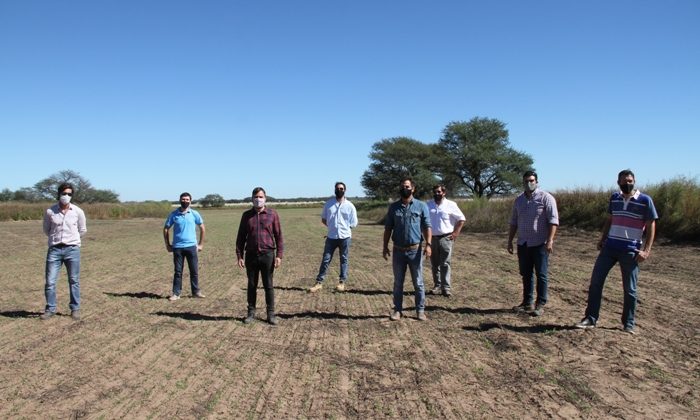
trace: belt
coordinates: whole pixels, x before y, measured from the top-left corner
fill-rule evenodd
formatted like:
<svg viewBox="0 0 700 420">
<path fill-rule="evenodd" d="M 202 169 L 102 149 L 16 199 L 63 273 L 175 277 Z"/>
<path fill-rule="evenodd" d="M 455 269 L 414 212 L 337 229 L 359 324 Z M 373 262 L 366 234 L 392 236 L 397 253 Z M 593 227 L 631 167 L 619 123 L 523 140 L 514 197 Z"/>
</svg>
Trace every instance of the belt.
<svg viewBox="0 0 700 420">
<path fill-rule="evenodd" d="M 443 238 L 448 236 L 452 234 L 450 233 L 446 233 L 448 234 L 438 235 L 432 235 L 433 238 Z"/>
<path fill-rule="evenodd" d="M 412 244 L 405 247 L 401 247 L 396 245 L 394 245 L 394 248 L 401 251 L 406 251 L 418 249 L 420 245 L 419 243 L 415 244 Z"/>
<path fill-rule="evenodd" d="M 73 245 L 71 245 L 63 243 L 58 243 L 60 244 L 56 244 L 51 247 L 60 248 L 62 248 L 71 246 L 75 246 Z"/>
</svg>

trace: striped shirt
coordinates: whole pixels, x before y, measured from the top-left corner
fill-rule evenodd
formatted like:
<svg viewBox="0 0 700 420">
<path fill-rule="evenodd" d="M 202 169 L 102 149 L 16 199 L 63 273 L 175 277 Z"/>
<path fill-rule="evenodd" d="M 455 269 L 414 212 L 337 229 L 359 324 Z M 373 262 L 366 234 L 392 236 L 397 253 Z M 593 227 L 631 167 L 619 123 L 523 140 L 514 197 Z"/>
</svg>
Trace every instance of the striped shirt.
<svg viewBox="0 0 700 420">
<path fill-rule="evenodd" d="M 658 215 L 651 197 L 637 190 L 630 198 L 626 200 L 621 192 L 614 192 L 610 198 L 608 211 L 612 217 L 611 226 L 604 246 L 619 250 L 637 251 L 641 248 L 646 222 L 652 220 L 658 219 Z"/>
<path fill-rule="evenodd" d="M 529 247 L 539 246 L 547 242 L 549 234 L 549 225 L 559 225 L 558 212 L 556 202 L 552 195 L 538 188 L 532 193 L 529 199 L 525 193 L 521 193 L 515 200 L 511 217 L 510 226 L 517 226 L 518 238 L 517 243 L 520 247 L 525 244 Z"/>
<path fill-rule="evenodd" d="M 244 252 L 249 254 L 258 255 L 277 250 L 277 257 L 283 258 L 283 239 L 280 222 L 278 214 L 275 210 L 265 207 L 260 213 L 253 208 L 246 211 L 242 214 L 236 241 L 236 252 L 237 258 L 243 258 Z"/>
</svg>

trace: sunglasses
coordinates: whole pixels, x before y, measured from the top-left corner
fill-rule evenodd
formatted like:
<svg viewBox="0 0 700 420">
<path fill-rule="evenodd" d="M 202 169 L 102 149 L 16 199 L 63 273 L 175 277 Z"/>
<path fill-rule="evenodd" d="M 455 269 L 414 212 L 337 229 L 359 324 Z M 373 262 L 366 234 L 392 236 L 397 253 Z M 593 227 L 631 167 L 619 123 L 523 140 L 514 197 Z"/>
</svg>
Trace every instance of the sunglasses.
<svg viewBox="0 0 700 420">
<path fill-rule="evenodd" d="M 71 196 L 72 198 L 73 194 L 74 193 L 63 192 L 59 195 L 64 196 Z"/>
</svg>

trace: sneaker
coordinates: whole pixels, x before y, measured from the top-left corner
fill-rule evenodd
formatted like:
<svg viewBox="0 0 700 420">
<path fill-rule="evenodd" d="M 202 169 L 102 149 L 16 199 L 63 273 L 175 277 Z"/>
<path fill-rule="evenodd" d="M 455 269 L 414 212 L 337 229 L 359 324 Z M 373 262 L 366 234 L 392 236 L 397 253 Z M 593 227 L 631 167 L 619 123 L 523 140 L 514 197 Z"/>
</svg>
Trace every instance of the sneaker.
<svg viewBox="0 0 700 420">
<path fill-rule="evenodd" d="M 595 324 L 590 318 L 586 317 L 576 324 L 575 325 L 576 328 L 585 329 L 590 329 L 595 327 Z"/>
<path fill-rule="evenodd" d="M 321 290 L 323 286 L 322 283 L 315 283 L 317 284 L 310 288 L 308 290 L 309 293 L 315 293 Z"/>
<path fill-rule="evenodd" d="M 427 318 L 424 311 L 418 311 L 417 314 L 417 319 L 420 321 L 427 321 Z"/>
<path fill-rule="evenodd" d="M 80 316 L 80 311 L 78 310 L 72 310 L 71 313 L 71 317 L 73 321 L 79 321 L 81 317 Z"/>
<path fill-rule="evenodd" d="M 448 289 L 446 289 L 442 291 L 442 295 L 446 297 L 451 297 L 451 295 L 452 295 L 450 290 Z"/>
<path fill-rule="evenodd" d="M 542 304 L 537 304 L 532 314 L 533 316 L 538 317 L 544 314 L 544 305 Z"/>
<path fill-rule="evenodd" d="M 336 287 L 336 291 L 339 292 L 344 292 L 345 290 L 345 284 L 343 283 L 339 283 Z"/>
<path fill-rule="evenodd" d="M 268 312 L 267 315 L 267 320 L 269 324 L 274 325 L 278 325 L 278 320 L 274 313 L 275 312 Z"/>
<path fill-rule="evenodd" d="M 38 317 L 42 320 L 47 320 L 51 318 L 55 315 L 55 312 L 47 311 L 46 311 Z"/>
<path fill-rule="evenodd" d="M 439 295 L 443 292 L 442 291 L 441 287 L 437 286 L 438 287 L 434 287 L 429 293 L 435 295 Z"/>
<path fill-rule="evenodd" d="M 246 318 L 244 318 L 243 322 L 244 324 L 248 324 L 252 323 L 255 319 L 255 310 L 248 310 L 248 312 Z"/>
<path fill-rule="evenodd" d="M 176 301 L 180 299 L 180 296 L 178 295 L 173 295 L 168 298 L 169 301 Z"/>
<path fill-rule="evenodd" d="M 205 295 L 200 291 L 197 292 L 192 295 L 193 298 L 205 298 Z"/>
<path fill-rule="evenodd" d="M 525 303 L 521 303 L 521 304 L 512 308 L 513 311 L 517 313 L 526 312 L 532 312 L 534 309 L 534 305 L 531 303 L 527 304 Z"/>
<path fill-rule="evenodd" d="M 401 313 L 398 311 L 394 311 L 390 316 L 390 320 L 394 321 L 398 321 L 401 317 Z"/>
<path fill-rule="evenodd" d="M 636 332 L 634 326 L 625 326 L 623 329 L 623 331 L 632 335 L 636 335 Z"/>
</svg>

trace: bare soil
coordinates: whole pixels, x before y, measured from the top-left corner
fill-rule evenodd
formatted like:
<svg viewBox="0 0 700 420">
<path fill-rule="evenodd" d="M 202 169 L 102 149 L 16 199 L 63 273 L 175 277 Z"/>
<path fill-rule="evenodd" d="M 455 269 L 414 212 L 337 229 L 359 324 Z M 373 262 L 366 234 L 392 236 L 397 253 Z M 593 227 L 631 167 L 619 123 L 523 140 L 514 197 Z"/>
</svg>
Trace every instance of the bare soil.
<svg viewBox="0 0 700 420">
<path fill-rule="evenodd" d="M 205 250 L 200 255 L 200 275 L 205 299 L 190 298 L 187 279 L 181 301 L 169 302 L 173 260 L 162 245 L 162 220 L 90 221 L 82 250 L 82 321 L 70 320 L 66 276 L 63 272 L 58 286 L 59 316 L 45 322 L 37 319 L 44 307 L 43 278 L 46 247 L 40 221 L 0 223 L 0 245 L 4 252 L 0 270 L 0 418 L 494 418 L 699 418 L 700 293 L 697 278 L 700 267 L 699 247 L 659 243 L 640 271 L 637 336 L 620 330 L 622 295 L 619 269 L 608 277 L 598 328 L 586 331 L 573 329 L 585 309 L 589 278 L 596 255 L 594 233 L 561 229 L 550 264 L 550 301 L 542 317 L 515 314 L 509 309 L 521 301 L 521 289 L 516 258 L 505 251 L 505 234 L 464 234 L 456 241 L 453 265 L 453 297 L 427 295 L 427 323 L 414 319 L 411 279 L 406 280 L 405 317 L 398 322 L 390 322 L 392 266 L 381 258 L 382 226 L 363 224 L 355 230 L 350 257 L 350 279 L 346 293 L 333 293 L 338 270 L 336 255 L 325 288 L 315 295 L 306 291 L 314 282 L 323 247 L 324 229 L 318 219 L 319 209 L 280 210 L 287 247 L 283 265 L 274 276 L 280 326 L 265 324 L 263 290 L 258 290 L 258 322 L 242 324 L 246 309 L 245 274 L 235 266 L 234 240 L 241 210 L 203 212 L 208 232 Z M 432 285 L 429 264 L 425 264 L 426 288 Z"/>
</svg>

